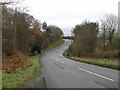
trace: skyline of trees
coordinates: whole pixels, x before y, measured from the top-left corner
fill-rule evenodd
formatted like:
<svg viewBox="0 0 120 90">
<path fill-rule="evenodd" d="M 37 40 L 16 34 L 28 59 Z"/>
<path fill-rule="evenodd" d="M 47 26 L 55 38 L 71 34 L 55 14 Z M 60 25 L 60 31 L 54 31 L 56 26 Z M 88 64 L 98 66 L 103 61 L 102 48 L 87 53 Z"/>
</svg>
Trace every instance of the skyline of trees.
<svg viewBox="0 0 120 90">
<path fill-rule="evenodd" d="M 116 58 L 120 57 L 119 55 L 120 49 L 119 45 L 120 43 L 120 39 L 119 34 L 120 36 L 120 30 L 118 28 L 118 20 L 117 16 L 116 16 L 112 14 L 107 14 L 109 15 L 105 15 L 105 16 L 101 21 L 100 23 L 96 22 L 91 22 L 86 20 L 81 24 L 76 25 L 73 31 L 74 37 L 73 43 L 69 46 L 68 51 L 69 49 L 69 55 L 72 56 L 85 56 L 89 57 L 90 56 L 98 58 L 98 57 L 101 58 Z"/>
<path fill-rule="evenodd" d="M 19 8 L 15 8 L 15 9 L 9 7 L 3 6 L 3 28 L 2 32 L 3 38 L 2 43 L 3 41 L 3 54 L 7 55 L 11 55 L 17 52 L 18 51 L 24 53 L 28 53 L 32 52 L 32 53 L 37 50 L 39 52 L 44 49 L 48 47 L 48 45 L 57 40 L 60 39 L 63 34 L 63 31 L 58 26 L 52 25 L 47 25 L 47 22 L 45 27 L 43 27 L 43 24 L 37 19 L 36 19 L 31 15 L 26 12 L 27 10 Z M 100 50 L 101 52 L 116 51 L 114 50 L 119 51 L 120 49 L 118 44 L 120 43 L 120 30 L 118 30 L 118 17 L 112 14 L 109 14 L 104 16 L 99 23 L 97 22 L 84 21 L 83 23 L 79 24 L 76 25 L 73 31 L 74 36 L 74 40 L 72 44 L 70 45 L 69 49 L 72 54 L 75 55 L 82 56 L 80 55 L 86 56 L 92 54 L 97 50 Z M 45 31 L 41 31 L 42 27 Z"/>
<path fill-rule="evenodd" d="M 34 53 L 36 51 L 40 53 L 42 49 L 43 49 L 47 48 L 49 44 L 56 41 L 56 40 L 61 38 L 62 31 L 59 27 L 55 26 L 48 26 L 49 28 L 47 28 L 48 30 L 43 32 L 41 29 L 42 23 L 38 20 L 36 19 L 31 15 L 19 8 L 19 11 L 18 8 L 14 10 L 14 9 L 4 6 L 2 11 L 3 13 L 3 19 L 2 36 L 2 48 L 3 56 L 17 55 L 15 54 L 19 52 L 22 53 L 27 54 Z M 45 34 L 51 29 L 53 29 L 51 33 L 53 33 L 53 34 L 49 36 Z"/>
</svg>

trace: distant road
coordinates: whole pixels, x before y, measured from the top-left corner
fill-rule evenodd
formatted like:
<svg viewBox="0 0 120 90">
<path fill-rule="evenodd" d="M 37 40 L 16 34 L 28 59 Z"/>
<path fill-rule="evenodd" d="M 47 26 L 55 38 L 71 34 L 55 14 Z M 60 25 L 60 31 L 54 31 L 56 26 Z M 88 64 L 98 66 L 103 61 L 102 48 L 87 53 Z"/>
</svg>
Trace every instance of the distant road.
<svg viewBox="0 0 120 90">
<path fill-rule="evenodd" d="M 67 49 L 71 42 L 70 40 L 66 40 L 62 45 L 52 50 L 44 52 L 44 53 L 41 58 L 42 68 L 42 69 L 46 82 L 48 88 L 118 88 L 118 72 L 117 70 L 113 70 L 111 69 L 105 68 L 98 66 L 87 64 L 80 62 L 75 61 L 65 58 L 63 55 L 64 50 Z"/>
</svg>

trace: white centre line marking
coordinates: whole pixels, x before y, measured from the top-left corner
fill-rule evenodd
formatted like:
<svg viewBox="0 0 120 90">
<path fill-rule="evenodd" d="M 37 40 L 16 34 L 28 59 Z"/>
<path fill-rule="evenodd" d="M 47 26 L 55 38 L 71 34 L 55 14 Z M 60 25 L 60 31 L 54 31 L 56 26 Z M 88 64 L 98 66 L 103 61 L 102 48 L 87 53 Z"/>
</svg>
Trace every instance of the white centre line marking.
<svg viewBox="0 0 120 90">
<path fill-rule="evenodd" d="M 81 71 L 88 72 L 89 73 L 97 76 L 111 81 L 115 81 L 114 80 L 104 76 L 90 71 L 80 68 L 77 69 L 80 69 Z"/>
</svg>

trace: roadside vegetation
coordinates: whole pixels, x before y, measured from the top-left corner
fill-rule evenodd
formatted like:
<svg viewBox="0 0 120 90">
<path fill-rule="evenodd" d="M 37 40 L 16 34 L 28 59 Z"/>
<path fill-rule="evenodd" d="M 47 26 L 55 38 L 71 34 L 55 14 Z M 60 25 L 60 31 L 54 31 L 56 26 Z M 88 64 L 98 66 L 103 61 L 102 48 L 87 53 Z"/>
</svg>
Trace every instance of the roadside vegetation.
<svg viewBox="0 0 120 90">
<path fill-rule="evenodd" d="M 19 68 L 16 69 L 16 73 L 3 73 L 2 76 L 2 88 L 17 88 L 25 84 L 31 79 L 36 78 L 34 77 L 40 76 L 41 73 L 40 68 L 39 60 L 39 56 L 31 56 L 27 59 L 29 62 L 30 65 L 32 65 L 28 67 L 23 69 Z M 24 65 L 23 63 L 21 66 Z"/>
<path fill-rule="evenodd" d="M 3 88 L 15 88 L 19 87 L 24 84 L 29 80 L 41 74 L 40 70 L 39 57 L 40 56 L 35 56 L 39 54 L 41 55 L 41 51 L 44 50 L 50 50 L 58 46 L 64 42 L 61 37 L 63 34 L 62 29 L 54 25 L 49 25 L 44 21 L 43 23 L 28 13 L 27 12 L 26 8 L 22 7 L 18 7 L 14 8 L 10 7 L 7 7 L 7 5 L 4 5 L 2 9 L 2 16 L 3 14 L 2 21 L 2 58 L 3 56 L 2 63 L 2 67 L 3 74 L 2 78 Z M 76 25 L 73 31 L 74 36 L 70 37 L 62 37 L 64 38 L 73 39 L 73 42 L 69 47 L 64 53 L 65 56 L 69 56 L 69 58 L 79 61 L 85 62 L 112 68 L 117 69 L 118 65 L 116 60 L 114 59 L 119 59 L 120 57 L 120 46 L 119 48 L 120 42 L 120 32 L 117 28 L 117 17 L 113 15 L 107 15 L 105 18 L 101 19 L 101 23 L 100 28 L 102 30 L 99 30 L 99 23 L 86 21 L 81 24 Z M 81 58 L 82 57 L 87 57 L 87 59 Z M 88 57 L 91 58 L 95 58 L 93 59 L 88 59 Z"/>
<path fill-rule="evenodd" d="M 2 24 L 2 58 L 2 67 L 3 74 L 2 78 L 3 88 L 17 88 L 22 85 L 28 82 L 28 80 L 29 80 L 37 76 L 40 76 L 41 72 L 40 71 L 39 58 L 38 54 L 42 55 L 41 54 L 41 51 L 44 50 L 48 49 L 46 48 L 52 49 L 63 43 L 63 41 L 61 37 L 61 35 L 63 35 L 62 29 L 54 25 L 47 25 L 46 21 L 42 22 L 35 18 L 26 11 L 29 11 L 25 8 L 23 7 L 19 7 L 13 6 L 17 8 L 9 7 L 6 6 L 8 5 L 4 5 L 2 9 L 3 20 Z M 17 0 L 16 1 L 12 3 L 18 3 Z"/>
<path fill-rule="evenodd" d="M 73 42 L 68 48 L 69 49 L 65 50 L 64 55 L 71 59 L 78 61 L 79 61 L 91 64 L 97 65 L 114 69 L 119 69 L 120 71 L 120 67 L 119 63 L 120 63 L 118 60 L 120 59 L 120 46 L 119 48 L 120 42 L 120 30 L 118 30 L 118 20 L 117 16 L 116 16 L 112 14 L 108 15 L 104 15 L 106 16 L 102 19 L 100 19 L 100 24 L 97 22 L 91 22 L 86 20 L 81 24 L 76 25 L 74 29 L 73 28 L 73 33 L 74 37 Z"/>
<path fill-rule="evenodd" d="M 96 65 L 104 67 L 113 69 L 120 70 L 120 63 L 119 65 L 120 62 L 116 59 L 104 59 L 96 58 L 84 57 L 70 56 L 69 57 L 70 54 L 68 49 L 66 50 L 65 50 L 63 55 L 72 60 L 73 60 L 85 63 Z"/>
<path fill-rule="evenodd" d="M 47 50 L 49 50 L 53 49 L 57 47 L 66 41 L 62 40 L 64 39 L 59 39 L 61 40 L 58 40 L 50 45 L 48 46 Z"/>
<path fill-rule="evenodd" d="M 2 84 L 2 88 L 18 88 L 22 86 L 23 85 L 24 85 L 30 80 L 36 77 L 41 75 L 41 70 L 40 66 L 41 68 L 40 64 L 41 66 L 39 59 L 39 55 L 35 56 L 29 56 L 27 59 L 26 57 L 19 59 L 21 58 L 15 57 L 10 57 L 3 63 L 5 63 L 3 67 L 3 71 L 2 82 L 3 82 Z M 64 41 L 64 40 L 61 39 L 53 43 L 48 46 L 47 50 L 51 50 L 55 48 L 65 42 Z"/>
<path fill-rule="evenodd" d="M 119 69 L 120 71 L 120 66 L 118 62 L 118 60 L 114 60 L 102 59 L 88 58 L 72 57 L 69 58 L 71 59 L 82 62 L 86 63 L 100 66 L 109 68 L 118 70 Z"/>
</svg>

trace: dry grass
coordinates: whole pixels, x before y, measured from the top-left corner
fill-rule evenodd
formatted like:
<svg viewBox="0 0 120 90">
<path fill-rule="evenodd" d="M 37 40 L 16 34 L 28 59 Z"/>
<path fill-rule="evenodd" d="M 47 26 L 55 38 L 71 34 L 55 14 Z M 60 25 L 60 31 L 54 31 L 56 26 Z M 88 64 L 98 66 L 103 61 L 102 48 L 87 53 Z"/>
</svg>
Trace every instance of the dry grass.
<svg viewBox="0 0 120 90">
<path fill-rule="evenodd" d="M 18 88 L 19 86 L 19 88 L 23 85 L 27 83 L 29 80 L 34 78 L 35 77 L 40 76 L 41 73 L 40 68 L 39 60 L 39 56 L 32 56 L 27 59 L 30 63 L 31 64 L 33 65 L 24 69 L 19 68 L 19 70 L 18 68 L 16 73 L 3 73 L 2 78 L 2 88 Z"/>
<path fill-rule="evenodd" d="M 24 57 L 9 57 L 11 58 L 7 58 L 7 59 L 3 61 L 3 63 L 2 67 L 3 73 L 13 73 L 17 72 L 18 67 L 19 68 L 24 69 L 32 65 L 33 64 L 29 64 L 31 63 Z"/>
</svg>

